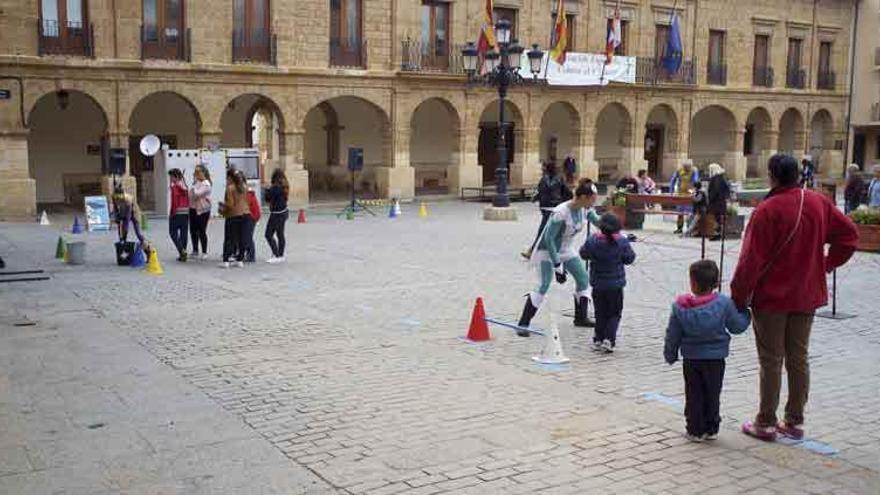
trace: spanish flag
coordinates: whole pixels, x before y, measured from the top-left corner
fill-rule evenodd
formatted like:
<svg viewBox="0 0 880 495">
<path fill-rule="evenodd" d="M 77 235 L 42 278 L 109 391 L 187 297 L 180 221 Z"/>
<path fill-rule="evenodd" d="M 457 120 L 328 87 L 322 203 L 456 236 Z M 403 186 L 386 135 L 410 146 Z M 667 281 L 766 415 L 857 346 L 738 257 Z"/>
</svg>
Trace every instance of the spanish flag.
<svg viewBox="0 0 880 495">
<path fill-rule="evenodd" d="M 621 43 L 622 42 L 621 35 L 620 4 L 619 0 L 614 12 L 614 17 L 610 20 L 607 31 L 606 54 L 606 60 L 605 64 L 607 65 L 612 63 L 614 53 Z"/>
<path fill-rule="evenodd" d="M 558 4 L 555 24 L 554 29 L 553 39 L 551 43 L 552 47 L 550 54 L 551 59 L 558 64 L 563 65 L 566 59 L 567 40 L 568 36 L 567 29 L 567 22 L 564 4 L 564 0 L 558 0 Z"/>
<path fill-rule="evenodd" d="M 482 75 L 486 73 L 484 62 L 486 53 L 491 49 L 495 50 L 496 42 L 494 31 L 493 12 L 493 0 L 485 0 L 484 10 L 481 12 L 480 17 L 481 24 L 480 35 L 478 42 L 478 50 L 479 70 Z"/>
</svg>

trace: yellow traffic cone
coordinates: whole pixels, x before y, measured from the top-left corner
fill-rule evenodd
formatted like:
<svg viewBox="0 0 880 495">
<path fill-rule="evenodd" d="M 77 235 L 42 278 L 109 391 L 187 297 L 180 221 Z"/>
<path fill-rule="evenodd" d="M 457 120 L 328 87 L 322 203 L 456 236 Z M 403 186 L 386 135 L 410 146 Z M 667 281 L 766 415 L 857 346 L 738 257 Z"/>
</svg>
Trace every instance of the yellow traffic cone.
<svg viewBox="0 0 880 495">
<path fill-rule="evenodd" d="M 157 255 L 157 251 L 153 247 L 150 251 L 146 272 L 153 275 L 159 275 L 163 274 L 163 270 L 160 263 Z"/>
<path fill-rule="evenodd" d="M 427 206 L 425 202 L 422 202 L 420 206 L 419 212 L 419 216 L 422 218 L 427 218 L 428 216 L 428 211 Z"/>
</svg>

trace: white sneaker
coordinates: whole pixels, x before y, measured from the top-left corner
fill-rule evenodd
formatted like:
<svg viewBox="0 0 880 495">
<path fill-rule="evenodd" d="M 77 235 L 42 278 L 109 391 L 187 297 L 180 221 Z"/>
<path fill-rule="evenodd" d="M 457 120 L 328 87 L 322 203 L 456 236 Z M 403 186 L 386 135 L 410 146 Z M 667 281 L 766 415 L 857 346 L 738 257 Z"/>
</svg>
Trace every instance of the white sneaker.
<svg viewBox="0 0 880 495">
<path fill-rule="evenodd" d="M 686 432 L 685 437 L 688 441 L 689 441 L 693 443 L 702 443 L 704 439 L 702 436 L 692 435 Z"/>
<path fill-rule="evenodd" d="M 602 342 L 597 341 L 593 341 L 592 344 L 592 350 L 598 352 L 603 351 L 603 347 Z"/>
<path fill-rule="evenodd" d="M 613 353 L 614 351 L 614 347 L 611 342 L 611 341 L 607 339 L 602 342 L 601 346 L 604 353 Z"/>
<path fill-rule="evenodd" d="M 230 262 L 226 261 L 225 262 L 221 262 L 218 266 L 221 268 L 227 269 L 231 266 Z"/>
<path fill-rule="evenodd" d="M 202 261 L 208 260 L 208 254 L 206 253 L 202 253 L 199 257 L 200 260 L 204 260 Z"/>
<path fill-rule="evenodd" d="M 244 268 L 244 264 L 243 261 L 237 261 L 235 265 L 238 268 Z"/>
<path fill-rule="evenodd" d="M 278 262 L 278 258 L 274 257 L 271 257 L 265 261 L 270 264 L 274 264 Z"/>
<path fill-rule="evenodd" d="M 286 258 L 283 256 L 276 258 L 276 262 L 279 263 L 284 263 L 286 262 Z"/>
</svg>

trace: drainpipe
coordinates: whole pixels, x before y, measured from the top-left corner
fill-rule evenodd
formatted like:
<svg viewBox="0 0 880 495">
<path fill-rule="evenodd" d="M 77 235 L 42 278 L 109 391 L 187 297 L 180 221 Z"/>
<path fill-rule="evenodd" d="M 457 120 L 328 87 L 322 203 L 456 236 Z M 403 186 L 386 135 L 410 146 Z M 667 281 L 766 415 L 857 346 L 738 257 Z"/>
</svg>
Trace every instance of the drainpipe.
<svg viewBox="0 0 880 495">
<path fill-rule="evenodd" d="M 119 18 L 117 14 L 117 5 L 116 0 L 112 0 L 111 5 L 112 12 L 113 16 L 113 51 L 114 59 L 118 59 L 118 22 Z"/>
<path fill-rule="evenodd" d="M 809 63 L 807 74 L 808 79 L 806 87 L 811 87 L 816 82 L 812 76 L 817 34 L 817 6 L 818 0 L 814 0 L 813 8 L 812 31 L 809 61 Z"/>
<path fill-rule="evenodd" d="M 857 47 L 857 34 L 860 8 L 860 0 L 855 0 L 854 5 L 854 12 L 852 34 L 850 52 L 848 100 L 848 107 L 845 119 L 845 126 L 846 136 L 844 145 L 843 166 L 843 175 L 845 178 L 846 170 L 848 164 L 849 158 L 851 127 L 851 115 L 853 103 L 853 94 L 855 67 L 855 55 Z"/>
</svg>

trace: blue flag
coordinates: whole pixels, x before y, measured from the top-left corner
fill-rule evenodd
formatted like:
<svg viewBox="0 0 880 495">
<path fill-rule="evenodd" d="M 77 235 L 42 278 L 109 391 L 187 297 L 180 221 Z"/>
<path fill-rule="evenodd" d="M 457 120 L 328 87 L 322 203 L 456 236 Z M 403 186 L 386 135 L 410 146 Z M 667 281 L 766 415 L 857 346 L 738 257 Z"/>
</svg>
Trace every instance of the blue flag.
<svg viewBox="0 0 880 495">
<path fill-rule="evenodd" d="M 677 73 L 681 66 L 682 62 L 682 45 L 679 24 L 677 14 L 673 13 L 672 17 L 671 26 L 668 37 L 666 47 L 666 52 L 662 59 L 662 65 L 670 74 Z"/>
</svg>

